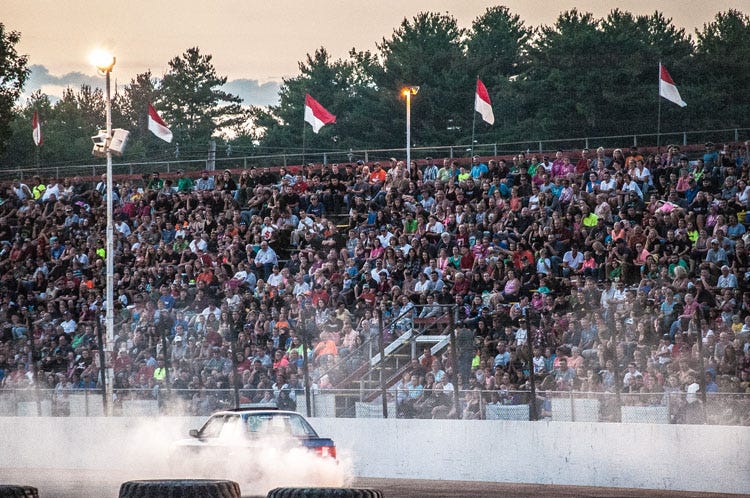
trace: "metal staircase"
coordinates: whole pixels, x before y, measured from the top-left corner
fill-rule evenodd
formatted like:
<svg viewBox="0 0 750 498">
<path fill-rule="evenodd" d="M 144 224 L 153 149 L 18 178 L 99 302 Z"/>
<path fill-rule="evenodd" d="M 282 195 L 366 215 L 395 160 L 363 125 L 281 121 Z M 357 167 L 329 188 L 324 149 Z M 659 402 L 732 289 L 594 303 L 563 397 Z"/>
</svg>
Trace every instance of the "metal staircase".
<svg viewBox="0 0 750 498">
<path fill-rule="evenodd" d="M 423 355 L 421 351 L 425 345 L 430 345 L 430 350 L 433 355 L 439 355 L 450 343 L 450 310 L 446 308 L 443 314 L 437 317 L 426 319 L 415 318 L 408 321 L 408 327 L 389 344 L 385 347 L 382 359 L 379 352 L 375 354 L 362 354 L 377 350 L 376 337 L 364 344 L 357 350 L 351 352 L 349 356 L 356 355 L 366 360 L 335 384 L 337 389 L 359 389 L 362 401 L 371 401 L 380 395 L 379 389 L 383 380 L 387 388 L 393 386 L 410 367 L 412 359 L 422 360 Z M 392 330 L 394 323 L 403 322 L 403 316 L 399 316 L 382 327 L 385 332 Z M 342 361 L 347 364 L 347 357 Z"/>
</svg>

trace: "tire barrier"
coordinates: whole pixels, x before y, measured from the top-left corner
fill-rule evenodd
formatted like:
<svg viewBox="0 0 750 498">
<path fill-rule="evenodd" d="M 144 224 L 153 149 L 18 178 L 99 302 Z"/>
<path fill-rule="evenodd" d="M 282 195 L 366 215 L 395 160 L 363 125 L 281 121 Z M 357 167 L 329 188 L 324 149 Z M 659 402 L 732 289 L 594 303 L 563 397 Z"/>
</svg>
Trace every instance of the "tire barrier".
<svg viewBox="0 0 750 498">
<path fill-rule="evenodd" d="M 129 481 L 122 484 L 119 493 L 119 498 L 241 498 L 240 486 L 237 482 L 226 480 L 194 479 L 176 479 L 174 480 L 147 480 Z"/>
<path fill-rule="evenodd" d="M 38 498 L 38 492 L 37 488 L 31 486 L 19 485 L 0 485 L 0 498 Z"/>
<path fill-rule="evenodd" d="M 333 488 L 322 487 L 318 488 L 276 488 L 272 490 L 267 494 L 267 498 L 383 498 L 383 494 L 381 490 L 364 488 Z"/>
</svg>

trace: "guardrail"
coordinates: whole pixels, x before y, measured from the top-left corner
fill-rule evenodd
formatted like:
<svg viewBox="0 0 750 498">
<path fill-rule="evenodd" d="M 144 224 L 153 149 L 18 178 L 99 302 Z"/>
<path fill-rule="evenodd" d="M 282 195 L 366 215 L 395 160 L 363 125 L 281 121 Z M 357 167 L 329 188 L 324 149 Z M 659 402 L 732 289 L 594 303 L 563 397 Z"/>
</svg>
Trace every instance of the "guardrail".
<svg viewBox="0 0 750 498">
<path fill-rule="evenodd" d="M 750 395 L 743 393 L 707 393 L 705 406 L 697 395 L 682 392 L 621 394 L 602 392 L 567 392 L 537 392 L 537 419 L 544 420 L 579 422 L 613 422 L 630 423 L 734 425 L 750 426 Z M 529 391 L 485 390 L 459 390 L 461 414 L 457 418 L 452 390 L 424 391 L 417 398 L 402 397 L 395 387 L 387 390 L 387 418 L 445 419 L 454 418 L 489 420 L 531 420 Z M 205 416 L 219 409 L 234 408 L 234 391 L 230 389 L 191 389 L 183 390 L 156 387 L 148 389 L 115 389 L 115 416 L 155 416 L 178 415 Z M 57 417 L 80 416 L 100 416 L 104 414 L 101 391 L 97 389 L 35 389 L 13 390 L 0 390 L 0 416 L 48 416 Z M 311 389 L 311 416 L 337 418 L 383 418 L 382 398 L 367 402 L 373 394 L 380 395 L 380 390 L 344 389 Z M 305 390 L 300 388 L 281 396 L 291 401 L 279 401 L 280 391 L 276 389 L 240 389 L 240 406 L 273 402 L 302 413 L 307 413 Z"/>
<path fill-rule="evenodd" d="M 487 143 L 411 147 L 412 159 L 423 159 L 429 157 L 452 158 L 468 158 L 472 153 L 482 156 L 499 156 L 526 152 L 543 153 L 558 150 L 576 150 L 599 147 L 610 148 L 635 146 L 644 147 L 673 143 L 685 146 L 691 143 L 700 144 L 709 141 L 720 143 L 736 143 L 750 139 L 750 128 L 736 128 L 698 130 L 652 133 L 567 138 Z M 226 147 L 218 146 L 215 155 L 207 153 L 205 158 L 192 158 L 155 161 L 129 162 L 113 162 L 114 175 L 133 175 L 146 174 L 156 171 L 171 173 L 179 169 L 196 172 L 206 169 L 245 169 L 255 167 L 275 167 L 297 165 L 311 162 L 317 164 L 343 163 L 361 160 L 366 162 L 384 160 L 394 156 L 405 157 L 405 148 L 350 149 L 346 150 L 313 150 L 239 156 L 225 155 Z M 8 176 L 24 178 L 37 174 L 49 177 L 98 176 L 105 172 L 106 166 L 102 163 L 44 165 L 7 168 Z"/>
</svg>

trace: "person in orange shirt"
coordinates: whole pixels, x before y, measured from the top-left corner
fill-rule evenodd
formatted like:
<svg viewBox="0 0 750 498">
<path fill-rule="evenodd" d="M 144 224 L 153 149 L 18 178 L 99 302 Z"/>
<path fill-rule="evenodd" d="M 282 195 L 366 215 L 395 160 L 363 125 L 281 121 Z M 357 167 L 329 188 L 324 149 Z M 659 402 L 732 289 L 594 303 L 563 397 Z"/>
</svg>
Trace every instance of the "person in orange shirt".
<svg viewBox="0 0 750 498">
<path fill-rule="evenodd" d="M 338 355 L 337 347 L 334 341 L 329 336 L 328 332 L 321 332 L 320 336 L 320 340 L 313 350 L 313 361 L 319 364 L 321 362 L 321 358 L 328 356 L 329 357 L 334 357 Z"/>
<path fill-rule="evenodd" d="M 378 185 L 382 186 L 385 182 L 387 176 L 386 172 L 382 168 L 379 162 L 373 164 L 373 169 L 370 173 L 369 180 L 370 184 L 374 185 Z"/>
</svg>

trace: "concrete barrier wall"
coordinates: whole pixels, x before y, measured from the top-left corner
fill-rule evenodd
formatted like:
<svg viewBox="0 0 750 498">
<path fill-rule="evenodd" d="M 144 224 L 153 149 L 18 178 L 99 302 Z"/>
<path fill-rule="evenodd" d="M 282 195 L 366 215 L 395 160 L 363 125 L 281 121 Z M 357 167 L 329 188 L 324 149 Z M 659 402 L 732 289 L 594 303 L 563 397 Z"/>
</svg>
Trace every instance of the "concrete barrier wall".
<svg viewBox="0 0 750 498">
<path fill-rule="evenodd" d="M 364 419 L 317 419 L 311 421 L 320 434 L 334 438 L 341 458 L 351 459 L 354 475 L 362 477 L 412 478 L 550 484 L 715 492 L 750 494 L 750 428 L 711 426 L 545 422 Z M 48 418 L 0 417 L 0 439 L 5 457 L 0 460 L 0 467 L 115 469 L 144 462 L 149 458 L 166 458 L 165 441 L 184 437 L 189 429 L 199 427 L 206 418 Z"/>
</svg>

